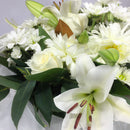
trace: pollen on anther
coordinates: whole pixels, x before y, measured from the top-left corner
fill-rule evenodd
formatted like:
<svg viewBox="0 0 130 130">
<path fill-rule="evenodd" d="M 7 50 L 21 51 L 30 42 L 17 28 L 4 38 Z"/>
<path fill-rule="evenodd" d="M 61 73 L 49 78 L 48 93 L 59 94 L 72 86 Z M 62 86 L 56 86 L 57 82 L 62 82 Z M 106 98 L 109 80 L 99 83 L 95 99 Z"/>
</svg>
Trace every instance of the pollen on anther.
<svg viewBox="0 0 130 130">
<path fill-rule="evenodd" d="M 87 130 L 91 130 L 91 126 L 90 128 L 89 126 Z"/>
<path fill-rule="evenodd" d="M 78 105 L 78 103 L 75 104 L 66 112 L 69 113 L 75 109 Z"/>
<path fill-rule="evenodd" d="M 89 117 L 89 121 L 92 122 L 92 116 L 90 115 Z"/>
<path fill-rule="evenodd" d="M 74 127 L 74 129 L 77 129 L 80 119 L 81 119 L 82 113 L 79 113 L 79 114 L 76 119 Z"/>
<path fill-rule="evenodd" d="M 83 107 L 87 102 L 87 100 L 83 100 L 81 104 L 80 103 L 80 107 Z"/>
</svg>

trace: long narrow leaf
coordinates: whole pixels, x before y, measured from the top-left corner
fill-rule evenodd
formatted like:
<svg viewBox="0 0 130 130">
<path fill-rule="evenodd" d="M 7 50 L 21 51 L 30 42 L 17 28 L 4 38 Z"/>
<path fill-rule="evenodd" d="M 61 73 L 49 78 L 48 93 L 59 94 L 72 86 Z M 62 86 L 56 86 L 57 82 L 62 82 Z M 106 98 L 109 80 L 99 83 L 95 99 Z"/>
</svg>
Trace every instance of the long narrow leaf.
<svg viewBox="0 0 130 130">
<path fill-rule="evenodd" d="M 8 88 L 1 86 L 0 87 L 0 101 L 4 99 L 8 94 L 9 92 L 9 88 Z"/>
<path fill-rule="evenodd" d="M 45 71 L 44 72 L 32 75 L 26 76 L 26 79 L 31 80 L 33 80 L 45 82 L 55 81 L 59 78 L 67 74 L 69 72 L 65 69 L 57 68 L 53 68 L 55 69 L 52 69 Z"/>
<path fill-rule="evenodd" d="M 46 84 L 40 83 L 40 85 L 38 86 L 40 89 L 40 90 L 35 96 L 35 102 L 38 108 L 41 112 L 46 121 L 50 124 L 52 113 L 52 108 L 53 100 L 50 86 L 49 86 Z"/>
<path fill-rule="evenodd" d="M 14 98 L 12 106 L 12 111 L 11 113 L 12 119 L 16 127 L 17 127 L 20 119 L 23 113 L 25 107 L 28 101 L 31 96 L 31 95 L 36 83 L 35 81 L 26 81 L 22 84 L 21 85 L 19 89 L 18 89 Z"/>
<path fill-rule="evenodd" d="M 10 80 L 5 78 L 5 77 L 0 76 L 0 85 L 5 87 L 10 88 L 17 90 L 19 88 L 20 84 L 20 83 L 13 81 Z"/>
</svg>

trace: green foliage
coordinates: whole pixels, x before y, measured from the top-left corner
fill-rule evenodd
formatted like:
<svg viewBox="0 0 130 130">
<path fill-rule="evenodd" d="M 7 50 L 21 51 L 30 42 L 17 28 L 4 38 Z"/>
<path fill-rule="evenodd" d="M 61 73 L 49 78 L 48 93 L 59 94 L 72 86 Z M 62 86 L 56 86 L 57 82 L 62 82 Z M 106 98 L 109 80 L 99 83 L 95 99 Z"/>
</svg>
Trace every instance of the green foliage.
<svg viewBox="0 0 130 130">
<path fill-rule="evenodd" d="M 0 85 L 5 87 L 10 88 L 17 90 L 19 88 L 20 84 L 21 83 L 15 82 L 17 81 L 10 80 L 5 77 L 0 76 Z"/>
<path fill-rule="evenodd" d="M 112 94 L 121 95 L 125 96 L 130 95 L 130 88 L 129 88 L 124 84 L 120 81 L 118 80 L 117 79 L 114 83 L 110 92 Z"/>
<path fill-rule="evenodd" d="M 8 65 L 7 58 L 5 58 L 1 56 L 0 57 L 0 64 L 6 67 L 8 67 Z"/>
<path fill-rule="evenodd" d="M 118 61 L 119 57 L 119 53 L 116 49 L 112 48 L 108 49 L 107 49 L 99 51 L 99 56 L 103 58 L 102 59 L 106 62 L 106 64 L 113 66 L 114 66 L 117 61 Z"/>
<path fill-rule="evenodd" d="M 76 80 L 64 80 L 64 81 L 62 85 L 61 91 L 62 93 L 66 91 L 71 89 L 78 88 L 78 82 L 77 84 Z"/>
<path fill-rule="evenodd" d="M 9 88 L 8 88 L 1 86 L 0 87 L 0 101 L 4 99 L 8 94 L 9 92 Z"/>
<path fill-rule="evenodd" d="M 47 39 L 51 39 L 51 38 L 45 30 L 40 26 L 39 27 L 39 36 L 44 36 L 44 38 L 39 41 L 39 44 L 41 48 L 41 50 L 44 50 L 46 48 L 45 41 Z"/>
<path fill-rule="evenodd" d="M 49 85 L 47 84 L 45 84 L 41 82 L 40 84 L 39 82 L 39 86 L 37 86 L 39 90 L 35 95 L 35 102 L 37 107 L 40 111 L 47 122 L 50 124 L 51 120 L 52 112 L 52 107 L 53 99 L 51 89 Z"/>
<path fill-rule="evenodd" d="M 110 92 L 110 94 L 121 97 L 125 98 L 130 105 L 130 98 L 126 97 L 130 95 L 130 88 L 127 88 L 129 87 L 118 80 L 117 79 L 114 83 Z"/>
<path fill-rule="evenodd" d="M 44 123 L 39 114 L 37 109 L 35 107 L 34 109 L 35 113 L 35 117 L 37 121 L 38 121 L 41 126 L 46 127 L 45 123 Z"/>
<path fill-rule="evenodd" d="M 31 95 L 36 83 L 35 81 L 25 81 L 24 83 L 20 85 L 19 89 L 17 91 L 13 101 L 11 114 L 12 118 L 13 121 L 16 127 L 17 127 L 20 119 L 23 113 L 25 107 L 28 101 L 31 96 Z"/>
<path fill-rule="evenodd" d="M 44 82 L 53 82 L 58 81 L 64 76 L 68 74 L 68 71 L 65 69 L 59 68 L 55 68 L 53 69 L 52 69 L 45 71 L 44 72 L 32 75 L 27 75 L 26 78 L 28 80 L 34 80 Z"/>
</svg>

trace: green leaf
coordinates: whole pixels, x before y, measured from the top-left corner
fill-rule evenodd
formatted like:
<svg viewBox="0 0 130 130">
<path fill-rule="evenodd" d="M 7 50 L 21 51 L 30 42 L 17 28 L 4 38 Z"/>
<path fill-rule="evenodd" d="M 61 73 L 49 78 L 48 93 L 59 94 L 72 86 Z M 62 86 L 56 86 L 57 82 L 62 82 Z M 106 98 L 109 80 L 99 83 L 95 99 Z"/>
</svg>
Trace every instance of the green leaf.
<svg viewBox="0 0 130 130">
<path fill-rule="evenodd" d="M 117 80 L 115 81 L 114 82 L 114 83 L 110 92 L 110 93 L 114 95 L 125 96 L 130 95 L 130 89 L 128 87 L 118 80 Z"/>
<path fill-rule="evenodd" d="M 88 43 L 89 38 L 88 34 L 86 30 L 84 30 L 80 35 L 78 39 L 78 42 L 82 44 Z"/>
<path fill-rule="evenodd" d="M 24 67 L 15 67 L 24 75 L 30 75 L 31 74 L 30 70 Z"/>
<path fill-rule="evenodd" d="M 4 99 L 8 94 L 9 93 L 9 89 L 5 87 L 1 86 L 0 87 L 0 101 Z"/>
<path fill-rule="evenodd" d="M 52 113 L 52 107 L 53 99 L 51 89 L 49 85 L 47 84 L 45 84 L 41 82 L 39 86 L 37 86 L 41 89 L 40 90 L 35 96 L 35 102 L 37 107 L 41 112 L 46 121 L 50 124 Z"/>
<path fill-rule="evenodd" d="M 106 63 L 107 64 L 113 66 L 114 66 L 116 62 L 117 62 L 119 58 L 119 54 L 118 50 L 114 49 L 115 48 L 112 48 L 108 49 L 99 51 L 99 54 Z"/>
<path fill-rule="evenodd" d="M 26 79 L 31 80 L 33 80 L 45 82 L 49 82 L 58 80 L 65 75 L 69 73 L 68 72 L 66 69 L 59 68 L 55 68 L 53 69 L 52 69 L 45 71 L 44 72 L 32 75 L 26 76 Z"/>
<path fill-rule="evenodd" d="M 39 27 L 39 36 L 45 36 L 46 39 L 51 39 L 51 38 L 45 30 L 40 26 Z"/>
<path fill-rule="evenodd" d="M 11 114 L 12 118 L 13 121 L 16 127 L 17 127 L 20 119 L 23 113 L 25 107 L 28 101 L 31 96 L 31 95 L 36 83 L 35 81 L 25 81 L 20 87 L 17 91 L 13 101 Z"/>
<path fill-rule="evenodd" d="M 38 42 L 42 50 L 44 50 L 46 47 L 45 43 L 44 43 L 46 39 L 51 39 L 51 38 L 45 30 L 40 26 L 39 27 L 39 36 L 46 36 Z"/>
<path fill-rule="evenodd" d="M 64 82 L 62 86 L 61 91 L 62 93 L 66 91 L 71 89 L 78 88 L 78 83 L 74 80 L 64 80 Z"/>
<path fill-rule="evenodd" d="M 37 121 L 38 121 L 41 126 L 46 127 L 45 123 L 44 123 L 39 114 L 36 108 L 34 108 L 35 113 L 35 117 Z"/>
<path fill-rule="evenodd" d="M 19 88 L 20 84 L 20 83 L 7 79 L 4 77 L 0 76 L 0 85 L 5 87 L 10 88 L 17 90 Z"/>
<path fill-rule="evenodd" d="M 0 57 L 0 64 L 6 67 L 8 67 L 8 65 L 7 58 L 5 58 L 1 56 Z"/>
</svg>

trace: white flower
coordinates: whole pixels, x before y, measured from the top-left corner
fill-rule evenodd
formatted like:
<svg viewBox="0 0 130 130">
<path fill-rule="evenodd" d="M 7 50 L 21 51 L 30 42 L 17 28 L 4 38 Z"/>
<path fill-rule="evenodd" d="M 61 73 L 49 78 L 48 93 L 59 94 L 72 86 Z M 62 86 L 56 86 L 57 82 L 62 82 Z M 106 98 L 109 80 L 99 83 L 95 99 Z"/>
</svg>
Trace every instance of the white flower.
<svg viewBox="0 0 130 130">
<path fill-rule="evenodd" d="M 117 5 L 120 4 L 119 0 L 98 0 L 98 2 L 106 5 L 112 3 L 116 3 Z"/>
<path fill-rule="evenodd" d="M 123 82 L 130 86 L 130 69 L 124 68 L 122 66 L 119 70 L 118 75 L 117 73 L 117 78 Z"/>
<path fill-rule="evenodd" d="M 116 18 L 126 22 L 130 23 L 130 11 L 129 13 L 128 8 L 120 6 L 119 6 L 116 4 L 108 4 L 109 11 L 112 13 L 115 18 L 116 16 Z"/>
<path fill-rule="evenodd" d="M 62 20 L 69 26 L 72 31 L 76 36 L 80 35 L 80 34 L 88 25 L 88 19 L 86 13 L 78 13 L 81 7 L 81 0 L 69 0 L 71 1 L 66 1 L 62 3 L 60 9 L 59 13 L 58 14 L 55 10 L 54 14 L 58 17 L 57 18 Z"/>
<path fill-rule="evenodd" d="M 38 29 L 30 28 L 31 29 L 27 28 L 29 29 L 23 28 L 19 28 L 19 26 L 16 30 L 12 31 L 2 38 L 0 39 L 0 43 L 2 43 L 4 48 L 11 49 L 16 45 L 18 45 L 26 50 L 30 49 L 28 48 L 33 48 L 32 46 L 37 45 L 37 48 L 40 48 L 40 45 L 37 43 L 39 42 L 41 38 L 44 38 L 41 36 L 39 36 L 39 32 Z M 35 47 L 34 50 L 38 50 L 39 52 L 39 49 L 35 49 Z"/>
<path fill-rule="evenodd" d="M 107 13 L 109 11 L 108 8 L 109 7 L 102 7 L 102 5 L 98 4 L 86 3 L 88 2 L 84 3 L 85 8 L 82 9 L 82 11 L 88 15 L 88 16 L 93 15 L 97 16 L 100 15 Z"/>
<path fill-rule="evenodd" d="M 14 46 L 16 47 L 13 47 L 11 54 L 11 57 L 15 59 L 17 59 L 21 58 L 22 54 L 20 48 L 18 46 Z"/>
<path fill-rule="evenodd" d="M 88 46 L 89 54 L 97 54 L 99 50 L 107 49 L 112 48 L 114 48 L 118 50 L 119 52 L 120 57 L 119 58 L 118 62 L 120 63 L 124 63 L 129 61 L 130 59 L 129 60 L 130 54 L 130 34 L 129 25 L 126 25 L 122 27 L 119 23 L 112 23 L 114 24 L 110 24 L 107 26 L 103 25 L 105 24 L 100 24 L 100 27 L 99 25 L 98 30 L 94 30 L 92 31 L 92 35 L 88 38 L 90 39 L 88 44 L 87 44 Z"/>
<path fill-rule="evenodd" d="M 130 123 L 130 105 L 127 104 L 125 100 L 119 97 L 113 96 L 109 94 L 109 92 L 112 86 L 116 73 L 116 71 L 114 67 L 106 66 L 105 65 L 96 67 L 90 61 L 89 66 L 87 65 L 90 60 L 86 55 L 81 55 L 77 61 L 76 66 L 77 66 L 75 71 L 80 72 L 76 74 L 76 79 L 78 83 L 79 87 L 79 88 L 72 89 L 63 93 L 53 99 L 57 107 L 62 110 L 66 112 L 66 115 L 63 121 L 62 128 L 62 130 L 81 130 L 79 129 L 86 130 L 113 130 L 113 120 L 118 121 L 122 121 L 128 123 Z"/>
<path fill-rule="evenodd" d="M 84 48 L 82 46 L 81 48 L 77 40 L 77 38 L 76 40 L 73 34 L 72 36 L 68 38 L 67 35 L 62 36 L 60 33 L 59 35 L 55 36 L 54 34 L 51 41 L 51 39 L 47 39 L 45 42 L 45 44 L 49 47 L 53 49 L 54 56 L 55 54 L 56 56 L 61 58 L 63 62 L 64 60 L 68 66 L 69 65 L 75 61 L 76 57 L 80 54 L 84 52 Z"/>
<path fill-rule="evenodd" d="M 33 55 L 31 59 L 27 61 L 27 65 L 28 65 L 30 69 L 31 67 L 32 72 L 30 73 L 34 74 L 39 73 L 45 71 L 49 69 L 56 68 L 62 68 L 63 66 L 62 61 L 60 59 L 53 55 L 52 50 L 50 49 L 45 49 L 44 51 L 38 52 Z"/>
</svg>

